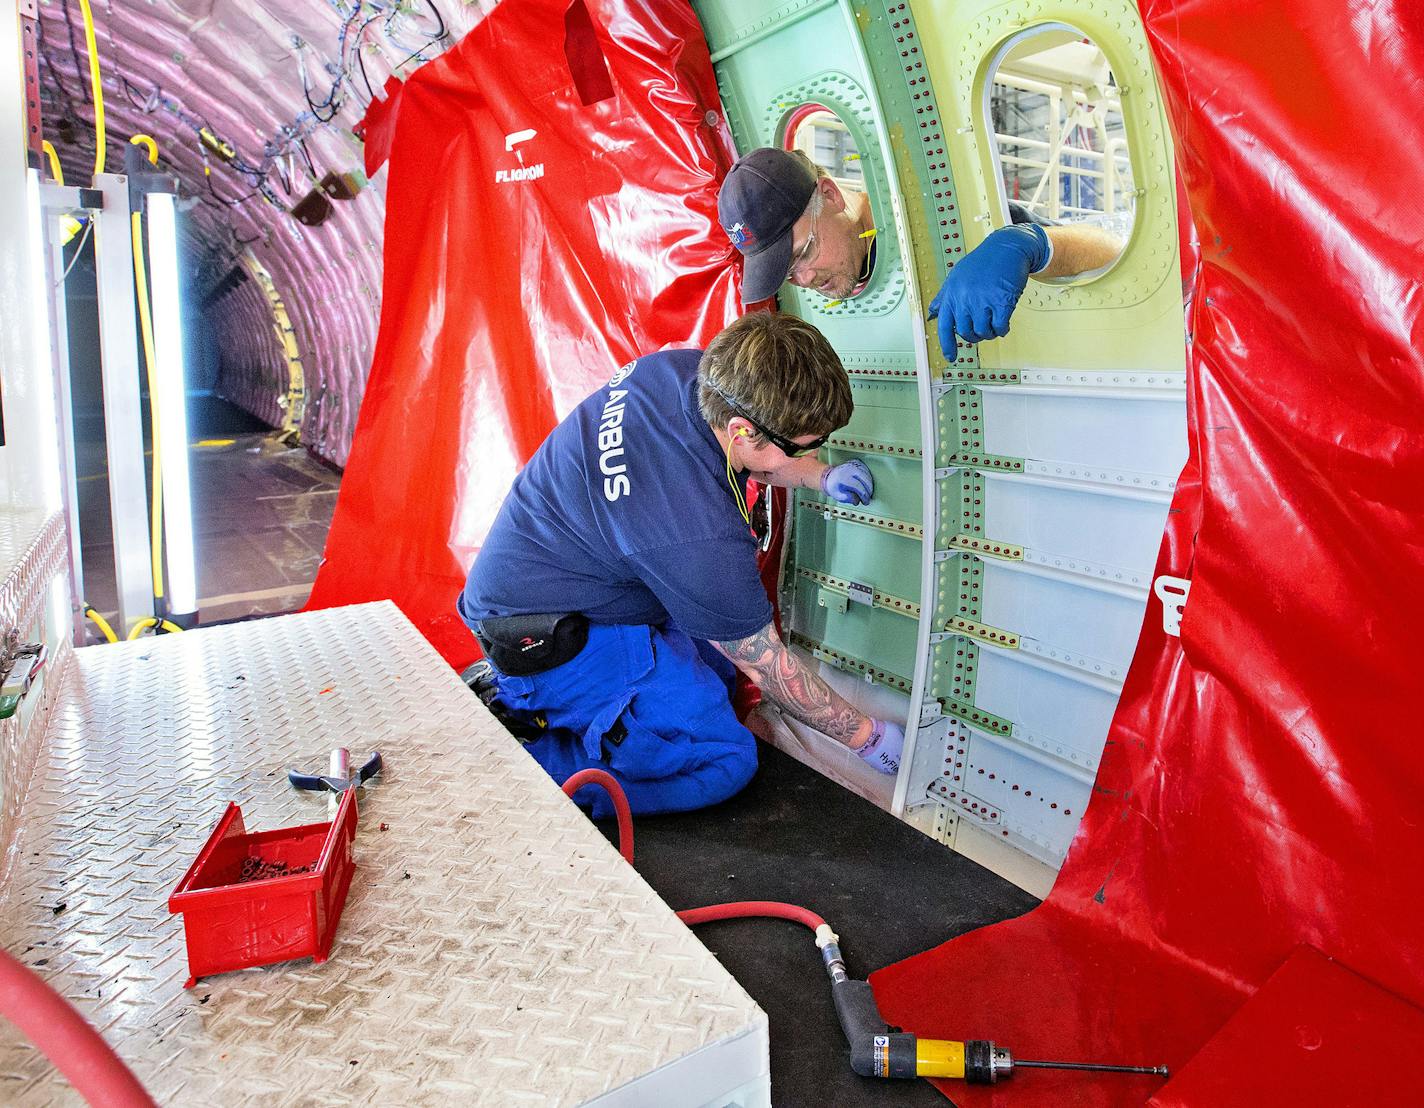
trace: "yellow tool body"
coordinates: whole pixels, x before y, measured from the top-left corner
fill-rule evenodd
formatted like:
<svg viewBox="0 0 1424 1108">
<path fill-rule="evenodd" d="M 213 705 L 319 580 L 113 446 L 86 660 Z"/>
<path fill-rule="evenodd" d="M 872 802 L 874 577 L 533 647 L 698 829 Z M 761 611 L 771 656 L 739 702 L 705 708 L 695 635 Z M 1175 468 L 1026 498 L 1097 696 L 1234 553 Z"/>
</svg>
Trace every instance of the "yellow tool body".
<svg viewBox="0 0 1424 1108">
<path fill-rule="evenodd" d="M 940 1040 L 917 1038 L 916 1043 L 916 1076 L 963 1079 L 965 1075 L 965 1044 L 960 1041 Z"/>
</svg>

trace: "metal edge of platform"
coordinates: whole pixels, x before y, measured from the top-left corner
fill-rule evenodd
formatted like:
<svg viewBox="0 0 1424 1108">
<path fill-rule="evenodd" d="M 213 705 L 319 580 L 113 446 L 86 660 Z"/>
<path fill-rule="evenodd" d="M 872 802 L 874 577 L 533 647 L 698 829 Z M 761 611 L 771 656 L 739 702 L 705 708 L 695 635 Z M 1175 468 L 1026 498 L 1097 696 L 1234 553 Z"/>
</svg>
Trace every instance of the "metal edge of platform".
<svg viewBox="0 0 1424 1108">
<path fill-rule="evenodd" d="M 0 510 L 0 565 L 5 569 L 0 584 L 0 631 L 16 627 L 24 638 L 42 617 L 52 583 L 63 570 L 67 536 L 61 513 L 47 515 L 40 509 Z M 13 860 L 11 848 L 16 818 L 29 784 L 51 710 L 73 652 L 66 640 L 51 644 L 51 657 L 15 715 L 0 723 L 0 886 Z"/>
</svg>

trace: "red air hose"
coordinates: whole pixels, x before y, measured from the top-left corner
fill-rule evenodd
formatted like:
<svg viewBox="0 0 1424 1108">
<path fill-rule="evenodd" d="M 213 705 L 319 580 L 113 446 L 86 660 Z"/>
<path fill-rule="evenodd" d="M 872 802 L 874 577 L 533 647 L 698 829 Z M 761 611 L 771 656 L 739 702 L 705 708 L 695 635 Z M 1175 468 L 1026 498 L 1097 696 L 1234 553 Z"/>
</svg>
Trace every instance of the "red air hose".
<svg viewBox="0 0 1424 1108">
<path fill-rule="evenodd" d="M 153 1101 L 121 1059 L 75 1009 L 39 977 L 4 951 L 0 950 L 0 1014 L 11 1021 L 42 1052 L 90 1104 L 107 1108 L 157 1108 Z"/>
<path fill-rule="evenodd" d="M 599 784 L 610 796 L 616 813 L 619 835 L 619 849 L 622 856 L 631 866 L 634 862 L 632 814 L 625 794 L 615 777 L 603 770 L 590 768 L 575 773 L 566 780 L 562 787 L 564 793 L 571 798 L 586 784 Z"/>
<path fill-rule="evenodd" d="M 682 911 L 677 913 L 680 919 L 689 926 L 721 920 L 752 917 L 773 917 L 800 923 L 813 930 L 827 924 L 823 918 L 807 909 L 781 902 L 761 901 L 727 903 Z"/>
<path fill-rule="evenodd" d="M 688 926 L 734 918 L 767 917 L 783 919 L 800 923 L 813 930 L 827 925 L 823 918 L 807 909 L 781 902 L 751 901 L 729 903 L 686 910 L 676 914 Z M 596 784 L 604 788 L 612 801 L 617 816 L 619 835 L 619 849 L 623 858 L 631 865 L 634 860 L 633 830 L 631 812 L 625 793 L 616 779 L 604 770 L 591 768 L 577 772 L 568 778 L 561 788 L 570 798 L 585 785 Z"/>
</svg>

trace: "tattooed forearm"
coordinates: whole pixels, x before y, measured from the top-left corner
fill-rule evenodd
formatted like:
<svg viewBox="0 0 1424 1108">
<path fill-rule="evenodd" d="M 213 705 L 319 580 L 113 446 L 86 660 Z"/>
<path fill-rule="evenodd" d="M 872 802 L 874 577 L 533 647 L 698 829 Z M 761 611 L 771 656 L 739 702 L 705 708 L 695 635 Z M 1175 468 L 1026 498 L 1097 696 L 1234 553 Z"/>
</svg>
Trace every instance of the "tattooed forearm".
<svg viewBox="0 0 1424 1108">
<path fill-rule="evenodd" d="M 768 697 L 795 718 L 846 745 L 855 746 L 864 742 L 869 730 L 867 718 L 827 685 L 819 676 L 805 667 L 782 643 L 771 623 L 760 631 L 739 641 L 717 643 L 718 648 L 751 677 Z"/>
</svg>

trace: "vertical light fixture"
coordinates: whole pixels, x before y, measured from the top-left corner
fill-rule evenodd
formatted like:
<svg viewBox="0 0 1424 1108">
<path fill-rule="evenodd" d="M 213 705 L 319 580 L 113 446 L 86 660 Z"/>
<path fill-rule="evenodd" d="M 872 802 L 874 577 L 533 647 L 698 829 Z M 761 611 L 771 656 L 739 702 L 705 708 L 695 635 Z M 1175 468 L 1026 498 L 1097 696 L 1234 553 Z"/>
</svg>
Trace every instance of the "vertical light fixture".
<svg viewBox="0 0 1424 1108">
<path fill-rule="evenodd" d="M 197 606 L 189 466 L 186 387 L 175 196 L 169 193 L 152 192 L 147 195 L 147 238 L 156 369 L 158 423 L 162 439 L 159 479 L 163 482 L 164 541 L 170 618 L 183 625 L 196 613 Z"/>
<path fill-rule="evenodd" d="M 54 357 L 51 340 L 50 301 L 53 294 L 45 263 L 44 211 L 42 206 L 38 172 L 32 169 L 27 172 L 27 197 L 28 261 L 31 271 L 32 346 L 33 356 L 21 379 L 22 399 L 34 415 L 33 470 L 39 505 L 47 514 L 61 508 L 59 437 L 55 400 Z M 21 445 L 17 435 L 11 445 Z"/>
</svg>

